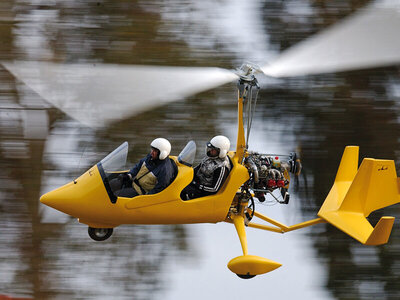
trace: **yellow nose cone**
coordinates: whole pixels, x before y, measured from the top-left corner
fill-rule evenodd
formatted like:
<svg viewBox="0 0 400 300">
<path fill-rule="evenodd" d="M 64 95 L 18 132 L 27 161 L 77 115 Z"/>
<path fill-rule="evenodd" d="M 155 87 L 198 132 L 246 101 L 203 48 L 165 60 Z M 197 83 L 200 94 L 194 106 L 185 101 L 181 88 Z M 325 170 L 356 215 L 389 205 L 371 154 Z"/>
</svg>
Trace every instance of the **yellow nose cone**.
<svg viewBox="0 0 400 300">
<path fill-rule="evenodd" d="M 40 197 L 40 202 L 46 205 L 48 205 L 48 201 L 49 197 L 48 198 L 47 194 L 45 194 Z"/>
<path fill-rule="evenodd" d="M 108 216 L 113 205 L 110 200 L 98 170 L 97 166 L 94 166 L 78 178 L 58 188 L 43 195 L 40 199 L 41 203 L 74 217 L 79 218 L 93 220 L 103 219 Z"/>
<path fill-rule="evenodd" d="M 45 194 L 40 197 L 40 202 L 48 206 L 53 207 L 54 203 L 53 204 L 54 200 L 52 196 L 51 197 L 51 192 Z"/>
<path fill-rule="evenodd" d="M 68 213 L 70 206 L 74 204 L 73 202 L 75 202 L 74 184 L 75 183 L 71 182 L 62 187 L 55 190 L 49 192 L 40 197 L 40 202 L 48 206 L 63 212 Z"/>
</svg>

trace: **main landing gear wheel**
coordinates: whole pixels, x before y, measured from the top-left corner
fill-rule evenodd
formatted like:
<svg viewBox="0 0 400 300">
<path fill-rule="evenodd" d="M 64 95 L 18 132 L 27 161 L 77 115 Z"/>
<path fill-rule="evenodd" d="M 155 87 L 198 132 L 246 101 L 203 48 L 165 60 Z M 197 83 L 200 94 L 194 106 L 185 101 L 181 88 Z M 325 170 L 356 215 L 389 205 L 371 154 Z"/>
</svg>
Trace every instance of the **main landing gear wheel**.
<svg viewBox="0 0 400 300">
<path fill-rule="evenodd" d="M 243 279 L 250 279 L 256 276 L 257 275 L 249 275 L 245 274 L 247 275 L 240 274 L 236 274 L 237 276 Z"/>
<path fill-rule="evenodd" d="M 103 241 L 107 239 L 111 236 L 113 232 L 113 228 L 96 228 L 88 227 L 88 233 L 91 238 L 96 241 Z"/>
</svg>

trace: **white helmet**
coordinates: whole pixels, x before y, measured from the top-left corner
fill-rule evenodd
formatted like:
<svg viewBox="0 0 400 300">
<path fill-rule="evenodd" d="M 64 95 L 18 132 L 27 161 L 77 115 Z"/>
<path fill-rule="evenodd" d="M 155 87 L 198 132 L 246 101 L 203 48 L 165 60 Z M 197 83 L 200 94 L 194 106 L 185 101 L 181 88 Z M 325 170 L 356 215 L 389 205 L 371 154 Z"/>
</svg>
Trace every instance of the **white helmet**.
<svg viewBox="0 0 400 300">
<path fill-rule="evenodd" d="M 210 145 L 218 150 L 219 154 L 218 153 L 219 158 L 225 158 L 229 150 L 230 146 L 230 142 L 228 138 L 224 136 L 220 135 L 213 137 L 207 145 L 209 146 Z"/>
<path fill-rule="evenodd" d="M 159 159 L 161 160 L 165 160 L 163 159 L 167 158 L 170 153 L 171 149 L 171 145 L 169 141 L 167 139 L 163 138 L 155 138 L 151 143 L 151 147 L 155 148 L 160 151 L 159 155 Z"/>
</svg>

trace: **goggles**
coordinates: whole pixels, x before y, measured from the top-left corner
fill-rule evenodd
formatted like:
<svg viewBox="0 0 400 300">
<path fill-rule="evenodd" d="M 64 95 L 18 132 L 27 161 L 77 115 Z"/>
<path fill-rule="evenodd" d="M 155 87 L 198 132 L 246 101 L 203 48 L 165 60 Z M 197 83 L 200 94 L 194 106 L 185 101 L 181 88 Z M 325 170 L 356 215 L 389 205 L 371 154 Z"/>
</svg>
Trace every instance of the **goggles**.
<svg viewBox="0 0 400 300">
<path fill-rule="evenodd" d="M 214 146 L 213 146 L 209 141 L 206 145 L 207 149 L 218 149 Z"/>
</svg>

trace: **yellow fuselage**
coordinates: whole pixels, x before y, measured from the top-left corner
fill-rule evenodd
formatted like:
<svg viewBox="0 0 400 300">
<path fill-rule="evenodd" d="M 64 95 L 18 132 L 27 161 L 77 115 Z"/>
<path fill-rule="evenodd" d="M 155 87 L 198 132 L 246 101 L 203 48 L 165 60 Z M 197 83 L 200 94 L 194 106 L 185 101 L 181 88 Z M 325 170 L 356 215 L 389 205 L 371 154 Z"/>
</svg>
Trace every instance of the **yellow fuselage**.
<svg viewBox="0 0 400 300">
<path fill-rule="evenodd" d="M 227 215 L 233 199 L 239 187 L 250 178 L 245 167 L 238 163 L 233 151 L 230 155 L 233 167 L 224 185 L 218 193 L 214 195 L 186 201 L 181 200 L 180 193 L 193 179 L 193 169 L 178 162 L 176 158 L 172 156 L 178 167 L 178 173 L 176 179 L 164 190 L 158 194 L 138 196 L 132 198 L 118 197 L 116 203 L 112 203 L 103 182 L 97 165 L 94 166 L 77 179 L 61 187 L 42 196 L 41 202 L 60 211 L 77 218 L 80 222 L 96 228 L 111 228 L 123 224 L 173 224 L 196 223 L 213 223 L 224 221 Z"/>
</svg>

